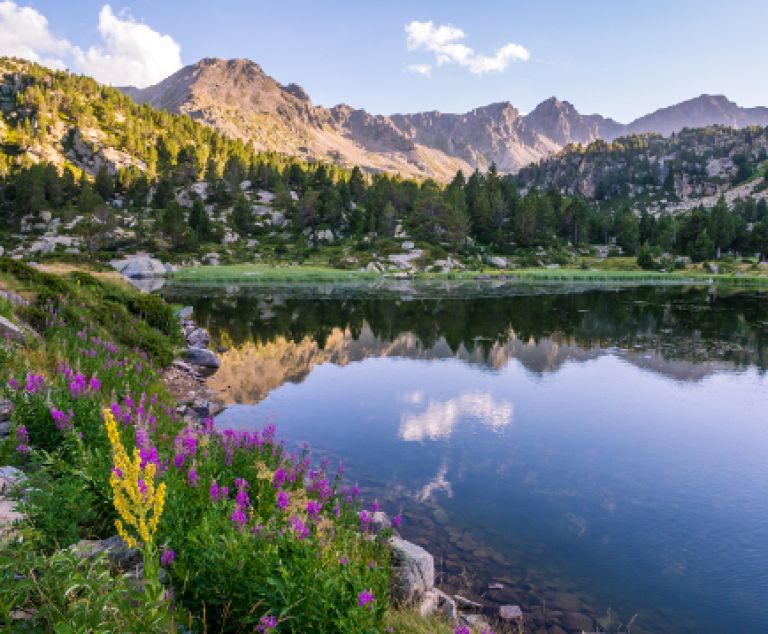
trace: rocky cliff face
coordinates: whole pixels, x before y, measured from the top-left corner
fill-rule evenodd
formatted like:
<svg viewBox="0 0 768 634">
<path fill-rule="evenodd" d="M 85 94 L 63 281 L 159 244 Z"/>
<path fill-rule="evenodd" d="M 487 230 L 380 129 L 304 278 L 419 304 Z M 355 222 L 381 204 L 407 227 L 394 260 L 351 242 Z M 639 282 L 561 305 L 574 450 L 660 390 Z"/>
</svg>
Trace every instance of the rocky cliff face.
<svg viewBox="0 0 768 634">
<path fill-rule="evenodd" d="M 457 169 L 486 169 L 494 161 L 501 172 L 512 172 L 557 152 L 570 143 L 587 144 L 599 138 L 609 140 L 634 132 L 654 131 L 666 135 L 686 127 L 722 124 L 738 127 L 749 125 L 768 125 L 768 108 L 742 108 L 722 97 L 703 96 L 655 112 L 626 125 L 598 115 L 581 115 L 571 103 L 550 97 L 524 116 L 509 102 L 494 103 L 459 115 L 435 111 L 412 114 L 376 115 L 345 105 L 327 108 L 313 104 L 306 92 L 296 84 L 283 85 L 264 73 L 258 64 L 245 59 L 227 60 L 206 58 L 143 90 L 123 89 L 136 101 L 191 116 L 231 136 L 249 141 L 258 149 L 332 161 L 346 166 L 359 165 L 371 171 L 388 171 L 416 177 L 451 178 Z"/>
</svg>

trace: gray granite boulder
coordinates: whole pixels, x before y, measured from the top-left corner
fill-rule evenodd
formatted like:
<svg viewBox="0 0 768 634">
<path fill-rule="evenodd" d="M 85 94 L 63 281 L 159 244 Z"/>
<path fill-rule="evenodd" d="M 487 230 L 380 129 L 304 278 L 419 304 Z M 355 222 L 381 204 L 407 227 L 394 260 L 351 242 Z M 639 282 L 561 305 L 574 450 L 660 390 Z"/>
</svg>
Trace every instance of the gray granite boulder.
<svg viewBox="0 0 768 634">
<path fill-rule="evenodd" d="M 423 548 L 394 535 L 389 541 L 392 551 L 392 596 L 396 603 L 404 605 L 413 605 L 422 601 L 427 593 L 434 588 L 435 569 L 433 556 Z"/>
<path fill-rule="evenodd" d="M 208 332 L 204 329 L 198 327 L 191 331 L 186 338 L 189 345 L 193 347 L 204 348 L 208 346 L 210 338 Z"/>
<path fill-rule="evenodd" d="M 187 349 L 186 354 L 186 359 L 190 364 L 202 367 L 216 369 L 220 367 L 220 362 L 216 354 L 212 351 L 206 348 L 196 347 L 192 346 Z"/>
<path fill-rule="evenodd" d="M 111 261 L 112 266 L 125 277 L 137 279 L 146 278 L 161 277 L 166 274 L 166 266 L 159 260 L 146 255 L 139 255 L 120 260 Z"/>
</svg>

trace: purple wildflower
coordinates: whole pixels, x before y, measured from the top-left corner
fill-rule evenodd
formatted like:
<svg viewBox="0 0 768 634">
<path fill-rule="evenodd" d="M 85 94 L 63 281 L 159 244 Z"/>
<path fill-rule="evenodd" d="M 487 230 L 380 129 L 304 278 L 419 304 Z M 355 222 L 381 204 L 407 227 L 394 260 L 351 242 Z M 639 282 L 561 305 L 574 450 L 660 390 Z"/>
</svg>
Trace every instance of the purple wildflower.
<svg viewBox="0 0 768 634">
<path fill-rule="evenodd" d="M 175 558 L 175 553 L 172 549 L 164 548 L 160 560 L 161 566 L 166 567 L 172 564 Z"/>
<path fill-rule="evenodd" d="M 250 501 L 249 497 L 245 491 L 246 490 L 238 490 L 236 497 L 236 502 L 240 507 L 246 508 L 250 506 Z"/>
<path fill-rule="evenodd" d="M 197 488 L 199 479 L 196 470 L 192 467 L 188 471 L 187 477 L 188 485 L 194 488 Z"/>
<path fill-rule="evenodd" d="M 27 428 L 23 425 L 19 425 L 16 430 L 15 435 L 17 443 L 16 451 L 23 455 L 29 454 L 31 450 L 29 446 L 29 436 Z"/>
<path fill-rule="evenodd" d="M 315 500 L 311 500 L 307 502 L 307 507 L 306 509 L 309 516 L 313 519 L 317 519 L 322 508 L 322 503 Z"/>
<path fill-rule="evenodd" d="M 256 631 L 261 634 L 270 634 L 277 626 L 277 618 L 272 615 L 265 615 L 260 618 Z"/>
<path fill-rule="evenodd" d="M 339 564 L 343 566 L 344 566 L 348 565 L 349 561 L 348 557 L 345 555 L 344 555 L 339 558 Z"/>
<path fill-rule="evenodd" d="M 369 610 L 373 609 L 373 604 L 375 600 L 373 593 L 368 590 L 364 590 L 358 594 L 358 607 L 365 607 Z"/>
<path fill-rule="evenodd" d="M 289 520 L 289 522 L 296 538 L 299 540 L 306 538 L 309 534 L 309 529 L 298 517 L 292 516 Z"/>
<path fill-rule="evenodd" d="M 238 528 L 242 530 L 246 523 L 247 523 L 247 519 L 241 507 L 239 505 L 232 514 L 231 517 L 232 522 L 236 524 Z"/>
<path fill-rule="evenodd" d="M 11 389 L 16 390 L 20 389 L 20 385 L 19 383 L 16 379 L 12 378 L 8 379 L 8 385 Z"/>
<path fill-rule="evenodd" d="M 277 470 L 276 470 L 272 480 L 272 484 L 275 489 L 279 489 L 284 485 L 286 478 L 286 472 L 279 466 Z"/>
<path fill-rule="evenodd" d="M 394 516 L 392 520 L 392 524 L 394 527 L 399 529 L 402 523 L 402 518 L 400 514 L 398 514 Z"/>
<path fill-rule="evenodd" d="M 100 390 L 101 386 L 101 380 L 94 376 L 90 379 L 89 386 L 88 386 L 90 391 L 93 392 L 97 392 Z"/>
<path fill-rule="evenodd" d="M 461 625 L 463 626 L 455 626 L 454 629 L 454 634 L 471 634 L 471 633 L 470 629 L 466 626 Z"/>
<path fill-rule="evenodd" d="M 148 488 L 147 485 L 143 479 L 138 479 L 137 481 L 137 485 L 142 495 L 146 494 Z"/>
<path fill-rule="evenodd" d="M 220 489 L 216 480 L 213 480 L 210 486 L 209 491 L 209 496 L 211 501 L 214 502 L 218 500 L 220 492 Z"/>
<path fill-rule="evenodd" d="M 288 494 L 284 491 L 280 490 L 277 495 L 276 501 L 276 505 L 278 509 L 285 510 L 288 506 L 289 502 L 289 498 Z"/>
<path fill-rule="evenodd" d="M 173 466 L 178 470 L 180 470 L 183 465 L 185 460 L 185 456 L 182 454 L 176 454 L 173 459 Z"/>
</svg>

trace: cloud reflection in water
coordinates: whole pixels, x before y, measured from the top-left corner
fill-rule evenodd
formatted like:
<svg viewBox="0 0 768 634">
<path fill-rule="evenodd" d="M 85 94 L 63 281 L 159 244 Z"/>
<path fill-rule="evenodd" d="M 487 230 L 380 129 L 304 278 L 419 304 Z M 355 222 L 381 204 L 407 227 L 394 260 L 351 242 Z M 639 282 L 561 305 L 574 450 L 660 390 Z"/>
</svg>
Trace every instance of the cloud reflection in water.
<svg viewBox="0 0 768 634">
<path fill-rule="evenodd" d="M 511 423 L 513 415 L 513 406 L 511 402 L 503 399 L 496 400 L 490 393 L 472 391 L 462 393 L 448 400 L 430 400 L 426 408 L 420 412 L 402 412 L 398 437 L 405 441 L 444 440 L 450 437 L 457 423 L 464 418 L 470 418 L 495 431 L 499 431 Z M 410 404 L 420 403 L 423 397 L 418 391 L 403 395 L 402 400 Z M 414 398 L 417 394 L 421 398 Z"/>
</svg>

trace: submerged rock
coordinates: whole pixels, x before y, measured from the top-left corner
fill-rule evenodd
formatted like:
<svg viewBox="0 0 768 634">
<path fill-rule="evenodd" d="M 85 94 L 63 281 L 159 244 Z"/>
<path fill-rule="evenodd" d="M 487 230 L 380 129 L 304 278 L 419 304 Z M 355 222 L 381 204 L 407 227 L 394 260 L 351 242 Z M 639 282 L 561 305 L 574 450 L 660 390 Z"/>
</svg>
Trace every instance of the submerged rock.
<svg viewBox="0 0 768 634">
<path fill-rule="evenodd" d="M 186 357 L 189 363 L 202 367 L 217 369 L 220 367 L 220 362 L 216 354 L 212 351 L 206 348 L 190 346 L 186 352 Z"/>
<path fill-rule="evenodd" d="M 398 604 L 412 605 L 422 600 L 428 592 L 434 588 L 434 579 L 435 573 L 433 556 L 422 547 L 407 541 L 394 535 L 390 540 L 392 551 L 393 566 L 392 593 L 393 598 Z"/>
</svg>

